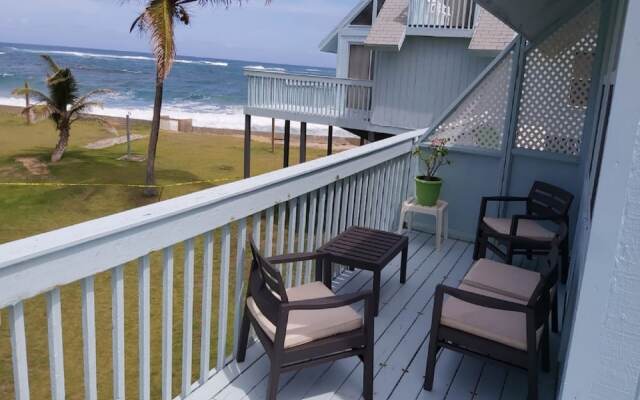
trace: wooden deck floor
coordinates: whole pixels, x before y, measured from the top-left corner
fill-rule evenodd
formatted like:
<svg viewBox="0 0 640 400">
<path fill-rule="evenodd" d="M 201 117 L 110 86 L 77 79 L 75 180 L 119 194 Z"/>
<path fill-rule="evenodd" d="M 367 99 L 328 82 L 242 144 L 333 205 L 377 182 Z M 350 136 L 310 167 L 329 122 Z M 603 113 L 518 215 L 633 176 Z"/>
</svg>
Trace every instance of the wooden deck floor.
<svg viewBox="0 0 640 400">
<path fill-rule="evenodd" d="M 525 372 L 499 366 L 446 350 L 439 354 L 433 392 L 422 391 L 423 376 L 426 360 L 426 348 L 431 318 L 434 288 L 440 282 L 456 285 L 471 265 L 473 247 L 471 243 L 453 240 L 446 241 L 440 250 L 436 252 L 433 236 L 422 233 L 411 233 L 407 279 L 404 285 L 399 284 L 399 257 L 383 270 L 380 313 L 375 322 L 375 399 L 394 399 L 403 400 L 426 399 L 432 400 L 483 399 L 525 400 L 527 384 Z M 287 374 L 281 378 L 278 399 L 360 399 L 362 387 L 362 368 L 359 360 L 352 358 Z M 268 358 L 259 344 L 249 347 L 246 362 L 239 364 L 233 362 L 209 381 L 194 397 L 205 399 L 264 399 L 266 390 L 266 378 L 269 368 Z M 340 292 L 352 292 L 371 287 L 371 273 L 356 271 L 342 277 L 337 286 Z M 555 390 L 555 373 L 541 374 L 541 399 L 553 399 Z"/>
</svg>

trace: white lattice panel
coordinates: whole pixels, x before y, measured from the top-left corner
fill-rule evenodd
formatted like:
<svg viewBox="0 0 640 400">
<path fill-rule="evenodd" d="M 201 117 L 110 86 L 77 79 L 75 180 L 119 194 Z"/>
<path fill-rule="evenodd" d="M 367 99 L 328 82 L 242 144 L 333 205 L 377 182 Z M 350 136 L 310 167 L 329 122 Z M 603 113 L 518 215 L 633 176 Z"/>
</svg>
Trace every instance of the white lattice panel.
<svg viewBox="0 0 640 400">
<path fill-rule="evenodd" d="M 583 11 L 526 54 L 523 85 L 518 113 L 518 120 L 515 145 L 520 148 L 556 153 L 572 156 L 578 156 L 580 152 L 581 142 L 586 114 L 593 66 L 596 50 L 600 8 L 600 1 L 595 1 Z"/>
<path fill-rule="evenodd" d="M 453 145 L 460 145 L 485 149 L 500 150 L 502 146 L 508 107 L 510 85 L 514 60 L 514 51 L 505 54 L 492 71 L 480 82 L 478 86 L 461 101 L 456 108 L 435 130 L 431 138 L 446 139 Z"/>
</svg>

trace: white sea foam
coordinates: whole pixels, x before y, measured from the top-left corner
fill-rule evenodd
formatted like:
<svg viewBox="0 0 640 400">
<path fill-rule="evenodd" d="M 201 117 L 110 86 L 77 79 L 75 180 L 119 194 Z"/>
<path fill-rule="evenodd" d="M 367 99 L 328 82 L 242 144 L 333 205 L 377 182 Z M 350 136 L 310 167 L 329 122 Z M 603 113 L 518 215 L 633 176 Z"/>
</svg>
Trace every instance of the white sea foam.
<svg viewBox="0 0 640 400">
<path fill-rule="evenodd" d="M 199 60 L 189 60 L 177 59 L 176 58 L 175 63 L 190 64 L 209 65 L 214 66 L 227 67 L 228 63 L 224 62 Z"/>
<path fill-rule="evenodd" d="M 0 56 L 1 55 L 7 54 L 4 52 L 0 52 Z"/>
<path fill-rule="evenodd" d="M 244 67 L 245 69 L 249 69 L 260 70 L 269 71 L 286 72 L 286 70 L 285 68 L 273 67 L 265 67 L 262 65 L 249 65 Z"/>
<path fill-rule="evenodd" d="M 0 77 L 13 77 L 14 75 L 15 74 L 7 73 L 0 73 Z"/>
<path fill-rule="evenodd" d="M 306 69 L 305 70 L 305 71 L 312 72 L 322 72 L 321 70 L 313 68 L 308 68 Z"/>
<path fill-rule="evenodd" d="M 182 102 L 175 104 L 170 103 L 163 105 L 162 114 L 173 118 L 193 119 L 193 126 L 224 129 L 244 130 L 244 115 L 242 106 L 222 107 L 194 102 Z M 117 117 L 125 117 L 128 113 L 133 119 L 151 120 L 153 112 L 151 107 L 109 107 L 92 109 L 89 113 Z M 252 119 L 252 129 L 256 131 L 271 132 L 271 118 L 254 117 Z M 323 125 L 307 124 L 307 134 L 317 136 L 325 136 L 327 132 L 327 127 Z M 0 105 L 24 106 L 24 99 L 15 97 L 0 97 Z M 334 136 L 353 137 L 351 133 L 336 127 L 334 131 Z M 276 119 L 276 132 L 284 132 L 284 121 Z M 292 134 L 299 134 L 299 124 L 291 124 Z"/>
<path fill-rule="evenodd" d="M 74 51 L 46 50 L 39 50 L 19 48 L 12 47 L 12 50 L 30 53 L 43 54 L 48 54 L 72 56 L 86 58 L 113 59 L 118 59 L 140 61 L 155 61 L 156 58 L 145 56 L 120 55 L 100 53 L 94 53 Z M 199 60 L 194 60 L 176 59 L 175 63 L 208 65 L 225 67 L 229 64 L 225 62 Z"/>
</svg>

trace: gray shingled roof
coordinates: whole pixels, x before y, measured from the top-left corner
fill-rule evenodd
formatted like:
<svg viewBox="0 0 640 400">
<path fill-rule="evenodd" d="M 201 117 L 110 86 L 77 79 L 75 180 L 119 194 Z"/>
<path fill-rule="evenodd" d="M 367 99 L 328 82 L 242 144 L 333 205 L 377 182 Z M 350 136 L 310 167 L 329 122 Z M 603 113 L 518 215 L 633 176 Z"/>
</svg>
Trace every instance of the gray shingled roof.
<svg viewBox="0 0 640 400">
<path fill-rule="evenodd" d="M 513 30 L 503 23 L 489 12 L 479 7 L 480 11 L 476 23 L 474 34 L 469 45 L 469 49 L 475 50 L 492 51 L 501 51 L 515 38 L 516 34 Z"/>
<path fill-rule="evenodd" d="M 408 0 L 386 0 L 371 29 L 365 41 L 365 45 L 374 47 L 397 50 L 401 49 L 406 33 L 406 25 L 408 9 Z"/>
</svg>

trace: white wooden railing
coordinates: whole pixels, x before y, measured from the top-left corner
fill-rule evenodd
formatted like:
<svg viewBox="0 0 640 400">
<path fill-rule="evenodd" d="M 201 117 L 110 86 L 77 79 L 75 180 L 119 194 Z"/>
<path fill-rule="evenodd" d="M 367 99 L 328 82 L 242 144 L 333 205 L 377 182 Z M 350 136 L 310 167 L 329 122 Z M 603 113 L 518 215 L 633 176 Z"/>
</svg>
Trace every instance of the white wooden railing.
<svg viewBox="0 0 640 400">
<path fill-rule="evenodd" d="M 28 348 L 25 335 L 46 335 L 48 342 L 51 399 L 65 400 L 65 374 L 78 374 L 78 380 L 84 379 L 85 399 L 96 400 L 98 391 L 96 364 L 102 356 L 112 361 L 113 395 L 101 391 L 100 398 L 124 399 L 125 391 L 128 397 L 172 399 L 198 398 L 207 393 L 216 375 L 230 360 L 231 352 L 237 345 L 248 261 L 247 238 L 252 237 L 267 255 L 313 250 L 352 224 L 390 230 L 395 230 L 400 204 L 410 190 L 412 170 L 411 150 L 425 131 L 415 131 L 310 162 L 17 241 L 0 245 L 0 310 L 8 308 L 15 399 L 30 399 L 28 352 L 41 350 Z M 46 324 L 39 330 L 25 331 L 25 300 L 46 297 Z M 287 285 L 297 285 L 311 280 L 313 264 L 304 262 L 282 268 Z M 105 313 L 111 316 L 112 344 L 96 350 L 96 318 Z M 68 307 L 82 309 L 82 332 L 63 331 L 62 310 Z M 75 338 L 64 343 L 76 343 L 83 356 L 84 366 L 66 364 L 63 358 L 63 336 Z M 125 335 L 125 317 L 136 313 L 138 350 L 135 355 L 128 352 L 125 343 L 133 339 Z M 67 303 L 62 288 L 79 282 L 81 286 L 81 304 Z M 172 360 L 173 336 L 181 324 L 182 356 L 179 365 Z M 128 309 L 125 300 L 125 286 L 137 275 L 137 291 L 129 289 L 127 298 L 137 296 L 137 308 Z M 151 365 L 151 341 L 162 344 L 154 354 L 161 353 L 161 365 Z M 172 368 L 180 368 L 180 390 L 172 390 Z M 125 364 L 128 371 L 137 370 L 138 382 L 125 381 Z M 174 292 L 182 294 L 182 307 L 173 310 Z M 210 347 L 213 323 L 217 323 L 216 346 Z M 195 352 L 199 352 L 199 371 L 191 371 Z M 110 281 L 102 292 L 95 289 L 100 279 Z M 174 276 L 182 276 L 183 288 L 173 287 Z M 192 335 L 200 335 L 200 348 L 193 349 Z M 161 331 L 151 329 L 151 322 L 162 319 Z M 194 297 L 201 300 L 201 310 L 194 309 Z M 174 325 L 174 315 L 180 315 L 182 320 Z M 209 365 L 210 356 L 214 356 L 215 365 Z M 162 301 L 151 302 L 151 294 Z M 12 393 L 2 393 L 3 398 L 10 398 Z M 76 381 L 73 388 L 83 387 Z"/>
<path fill-rule="evenodd" d="M 409 11 L 407 21 L 407 26 L 415 28 L 424 28 L 437 30 L 462 31 L 468 31 L 474 28 L 476 13 L 476 6 L 474 0 L 409 0 Z"/>
<path fill-rule="evenodd" d="M 347 120 L 369 121 L 371 106 L 373 82 L 366 80 L 356 80 L 306 75 L 297 75 L 279 72 L 245 69 L 245 74 L 248 81 L 248 108 L 268 110 L 301 115 L 308 115 Z"/>
</svg>

